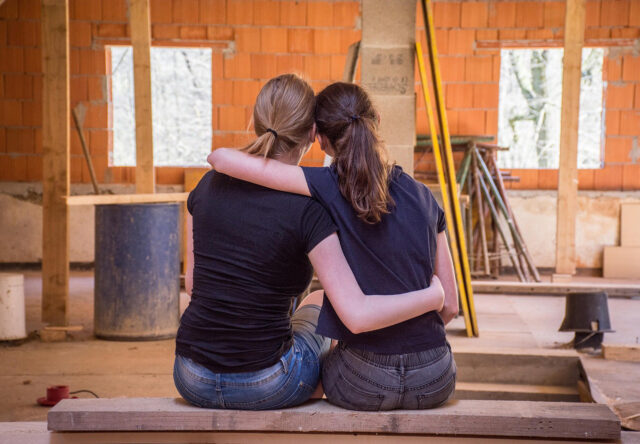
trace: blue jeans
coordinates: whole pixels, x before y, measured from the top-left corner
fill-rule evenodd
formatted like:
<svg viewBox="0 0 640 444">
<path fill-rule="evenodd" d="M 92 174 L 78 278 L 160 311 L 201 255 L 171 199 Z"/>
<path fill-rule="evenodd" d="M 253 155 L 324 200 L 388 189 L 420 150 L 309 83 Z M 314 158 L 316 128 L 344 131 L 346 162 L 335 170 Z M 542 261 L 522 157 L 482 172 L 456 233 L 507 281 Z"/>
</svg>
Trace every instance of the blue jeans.
<svg viewBox="0 0 640 444">
<path fill-rule="evenodd" d="M 312 304 L 301 306 L 292 316 L 293 336 L 293 346 L 283 354 L 277 363 L 267 368 L 257 371 L 238 373 L 216 373 L 187 358 L 176 355 L 174 367 L 174 380 L 177 390 L 185 400 L 199 407 L 250 410 L 279 409 L 298 405 L 309 399 L 319 382 L 321 371 L 321 359 L 328 351 L 330 344 L 329 339 L 315 333 L 320 307 Z"/>
<path fill-rule="evenodd" d="M 448 401 L 455 392 L 456 367 L 449 344 L 420 352 L 405 354 L 380 354 L 352 348 L 341 342 L 331 352 L 324 361 L 322 381 L 324 390 L 329 402 L 347 409 L 377 411 L 397 409 L 425 409 L 437 407 Z"/>
</svg>

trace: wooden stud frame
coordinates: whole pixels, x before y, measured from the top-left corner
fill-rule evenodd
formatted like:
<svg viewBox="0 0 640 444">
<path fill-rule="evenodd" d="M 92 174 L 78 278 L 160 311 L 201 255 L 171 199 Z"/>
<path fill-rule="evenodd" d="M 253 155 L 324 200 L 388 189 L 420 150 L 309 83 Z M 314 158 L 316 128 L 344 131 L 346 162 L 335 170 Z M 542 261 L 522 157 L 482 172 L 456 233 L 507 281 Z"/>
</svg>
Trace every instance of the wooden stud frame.
<svg viewBox="0 0 640 444">
<path fill-rule="evenodd" d="M 578 181 L 577 158 L 581 72 L 582 50 L 584 42 L 585 16 L 585 0 L 567 0 L 565 23 L 565 36 L 563 66 L 562 98 L 558 182 L 556 242 L 556 274 L 574 275 L 576 267 L 575 240 L 575 228 L 576 222 Z"/>
<path fill-rule="evenodd" d="M 129 0 L 129 6 L 131 37 L 133 52 L 136 139 L 136 162 L 135 177 L 137 193 L 155 193 L 155 171 L 153 163 L 152 99 L 151 94 L 151 77 L 150 54 L 151 39 L 150 24 L 150 9 L 149 0 Z"/>
<path fill-rule="evenodd" d="M 53 325 L 66 325 L 68 321 L 67 309 L 69 277 L 69 242 L 68 209 L 64 199 L 69 193 L 70 184 L 69 161 L 70 148 L 69 55 L 69 33 L 68 0 L 42 0 L 42 15 L 43 95 L 43 245 L 42 268 L 42 320 Z"/>
</svg>

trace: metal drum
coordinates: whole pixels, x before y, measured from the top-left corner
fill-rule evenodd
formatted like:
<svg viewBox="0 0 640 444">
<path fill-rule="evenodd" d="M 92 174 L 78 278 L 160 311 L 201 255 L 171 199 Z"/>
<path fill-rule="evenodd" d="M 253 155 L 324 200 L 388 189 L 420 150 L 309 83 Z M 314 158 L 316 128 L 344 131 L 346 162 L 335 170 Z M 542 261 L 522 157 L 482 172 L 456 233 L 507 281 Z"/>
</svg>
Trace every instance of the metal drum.
<svg viewBox="0 0 640 444">
<path fill-rule="evenodd" d="M 99 205 L 95 206 L 95 285 L 94 330 L 97 337 L 116 340 L 154 340 L 174 337 L 179 324 L 180 264 L 179 223 L 180 205 L 176 203 L 151 204 Z"/>
</svg>

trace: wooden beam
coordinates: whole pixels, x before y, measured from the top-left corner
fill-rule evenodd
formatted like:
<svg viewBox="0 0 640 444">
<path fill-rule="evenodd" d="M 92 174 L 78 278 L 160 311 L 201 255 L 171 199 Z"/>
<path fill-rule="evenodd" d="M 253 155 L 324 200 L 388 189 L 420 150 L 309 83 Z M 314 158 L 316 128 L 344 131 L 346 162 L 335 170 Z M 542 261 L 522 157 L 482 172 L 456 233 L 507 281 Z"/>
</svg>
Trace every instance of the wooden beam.
<svg viewBox="0 0 640 444">
<path fill-rule="evenodd" d="M 592 292 L 605 291 L 609 297 L 640 297 L 640 285 L 631 283 L 568 283 L 552 283 L 546 282 L 532 283 L 490 281 L 481 281 L 477 280 L 472 282 L 474 292 L 488 294 L 498 294 L 515 295 L 519 294 L 548 296 L 555 295 L 565 295 L 572 292 L 580 292 L 587 293 Z"/>
<path fill-rule="evenodd" d="M 91 431 L 216 431 L 326 433 L 386 433 L 394 435 L 414 434 L 425 435 L 458 435 L 596 439 L 618 439 L 620 435 L 620 422 L 608 407 L 596 404 L 557 402 L 498 401 L 466 400 L 450 402 L 437 409 L 371 412 L 345 410 L 321 400 L 309 402 L 294 408 L 266 411 L 248 411 L 204 409 L 189 405 L 182 399 L 164 398 L 64 399 L 48 412 L 48 430 L 82 432 Z"/>
<path fill-rule="evenodd" d="M 42 136 L 43 154 L 43 241 L 42 272 L 42 320 L 47 323 L 58 325 L 66 325 L 68 320 L 69 244 L 68 211 L 64 198 L 69 194 L 70 182 L 69 168 L 70 164 L 69 133 L 70 122 L 69 81 L 69 37 L 68 4 L 67 0 L 42 0 L 42 18 L 41 23 L 43 66 L 43 132 Z"/>
<path fill-rule="evenodd" d="M 608 360 L 640 362 L 640 344 L 618 345 L 620 344 L 603 344 L 602 348 L 604 358 Z"/>
<path fill-rule="evenodd" d="M 73 206 L 96 205 L 129 204 L 172 202 L 184 202 L 187 200 L 189 193 L 155 193 L 153 194 L 127 194 L 105 195 L 86 195 L 70 196 L 66 198 L 67 206 Z"/>
<path fill-rule="evenodd" d="M 541 385 L 491 383 L 476 382 L 456 382 L 456 389 L 454 399 L 460 400 L 465 399 L 499 400 L 512 401 L 535 401 L 554 402 L 552 401 L 580 402 L 579 392 L 575 386 L 563 386 Z"/>
<path fill-rule="evenodd" d="M 578 187 L 577 164 L 578 134 L 580 95 L 582 51 L 584 40 L 585 16 L 585 0 L 567 0 L 566 5 L 564 53 L 563 67 L 562 97 L 558 186 L 557 210 L 556 249 L 556 273 L 574 275 L 576 267 L 575 238 L 575 230 L 577 207 L 577 193 Z"/>
<path fill-rule="evenodd" d="M 152 99 L 151 92 L 151 77 L 150 54 L 151 39 L 150 28 L 150 11 L 149 0 L 130 0 L 129 5 L 131 36 L 133 51 L 136 136 L 136 163 L 135 176 L 137 193 L 155 193 L 155 171 L 153 163 Z"/>
<path fill-rule="evenodd" d="M 564 41 L 561 39 L 515 39 L 511 40 L 476 40 L 476 49 L 481 50 L 485 49 L 492 50 L 504 48 L 559 48 L 564 46 Z M 633 48 L 637 39 L 625 38 L 614 38 L 608 39 L 594 38 L 584 39 L 584 47 L 626 47 Z"/>
<path fill-rule="evenodd" d="M 325 444 L 329 441 L 333 444 L 425 444 L 425 437 L 417 435 L 399 435 L 388 432 L 383 434 L 305 433 L 216 432 L 147 432 L 143 431 L 127 432 L 52 432 L 48 430 L 46 421 L 40 422 L 0 422 L 0 435 L 8 442 L 15 444 L 85 444 L 89 442 L 93 444 L 136 443 L 189 444 L 209 444 L 213 442 L 220 444 Z M 440 435 L 428 437 L 429 444 L 477 444 L 481 443 L 502 444 L 541 444 L 540 439 L 512 438 L 507 437 L 447 436 Z M 621 431 L 621 443 L 637 442 L 638 432 Z M 583 440 L 545 440 L 546 444 L 568 444 L 572 443 L 585 444 Z M 610 443 L 612 441 L 592 441 Z"/>
</svg>

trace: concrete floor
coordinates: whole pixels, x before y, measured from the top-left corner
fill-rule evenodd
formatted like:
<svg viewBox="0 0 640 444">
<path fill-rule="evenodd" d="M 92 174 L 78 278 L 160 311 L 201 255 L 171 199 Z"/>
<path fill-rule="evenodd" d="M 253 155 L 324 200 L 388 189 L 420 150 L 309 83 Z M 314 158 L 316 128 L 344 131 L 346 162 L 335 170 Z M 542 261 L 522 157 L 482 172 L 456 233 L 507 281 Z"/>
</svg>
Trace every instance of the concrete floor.
<svg viewBox="0 0 640 444">
<path fill-rule="evenodd" d="M 36 405 L 36 398 L 45 396 L 46 386 L 68 384 L 71 391 L 88 389 L 103 397 L 178 397 L 172 378 L 174 340 L 142 342 L 117 342 L 98 340 L 92 336 L 93 322 L 93 272 L 73 272 L 70 284 L 70 324 L 83 325 L 84 330 L 72 334 L 65 343 L 42 343 L 35 334 L 21 344 L 0 344 L 0 421 L 45 421 L 48 409 Z M 489 349 L 506 347 L 523 349 L 542 348 L 563 348 L 572 338 L 572 334 L 557 331 L 564 314 L 564 297 L 529 296 L 475 295 L 475 300 L 478 323 L 481 334 L 479 338 L 466 338 L 463 318 L 455 319 L 448 328 L 450 342 L 454 348 L 468 348 Z M 640 299 L 611 299 L 608 303 L 614 332 L 605 334 L 605 342 L 629 344 L 640 342 Z M 27 311 L 27 330 L 32 333 L 44 326 L 40 321 L 41 277 L 39 273 L 25 272 L 25 295 Z M 188 304 L 188 295 L 181 294 L 181 310 Z M 83 393 L 80 397 L 91 396 Z"/>
</svg>

